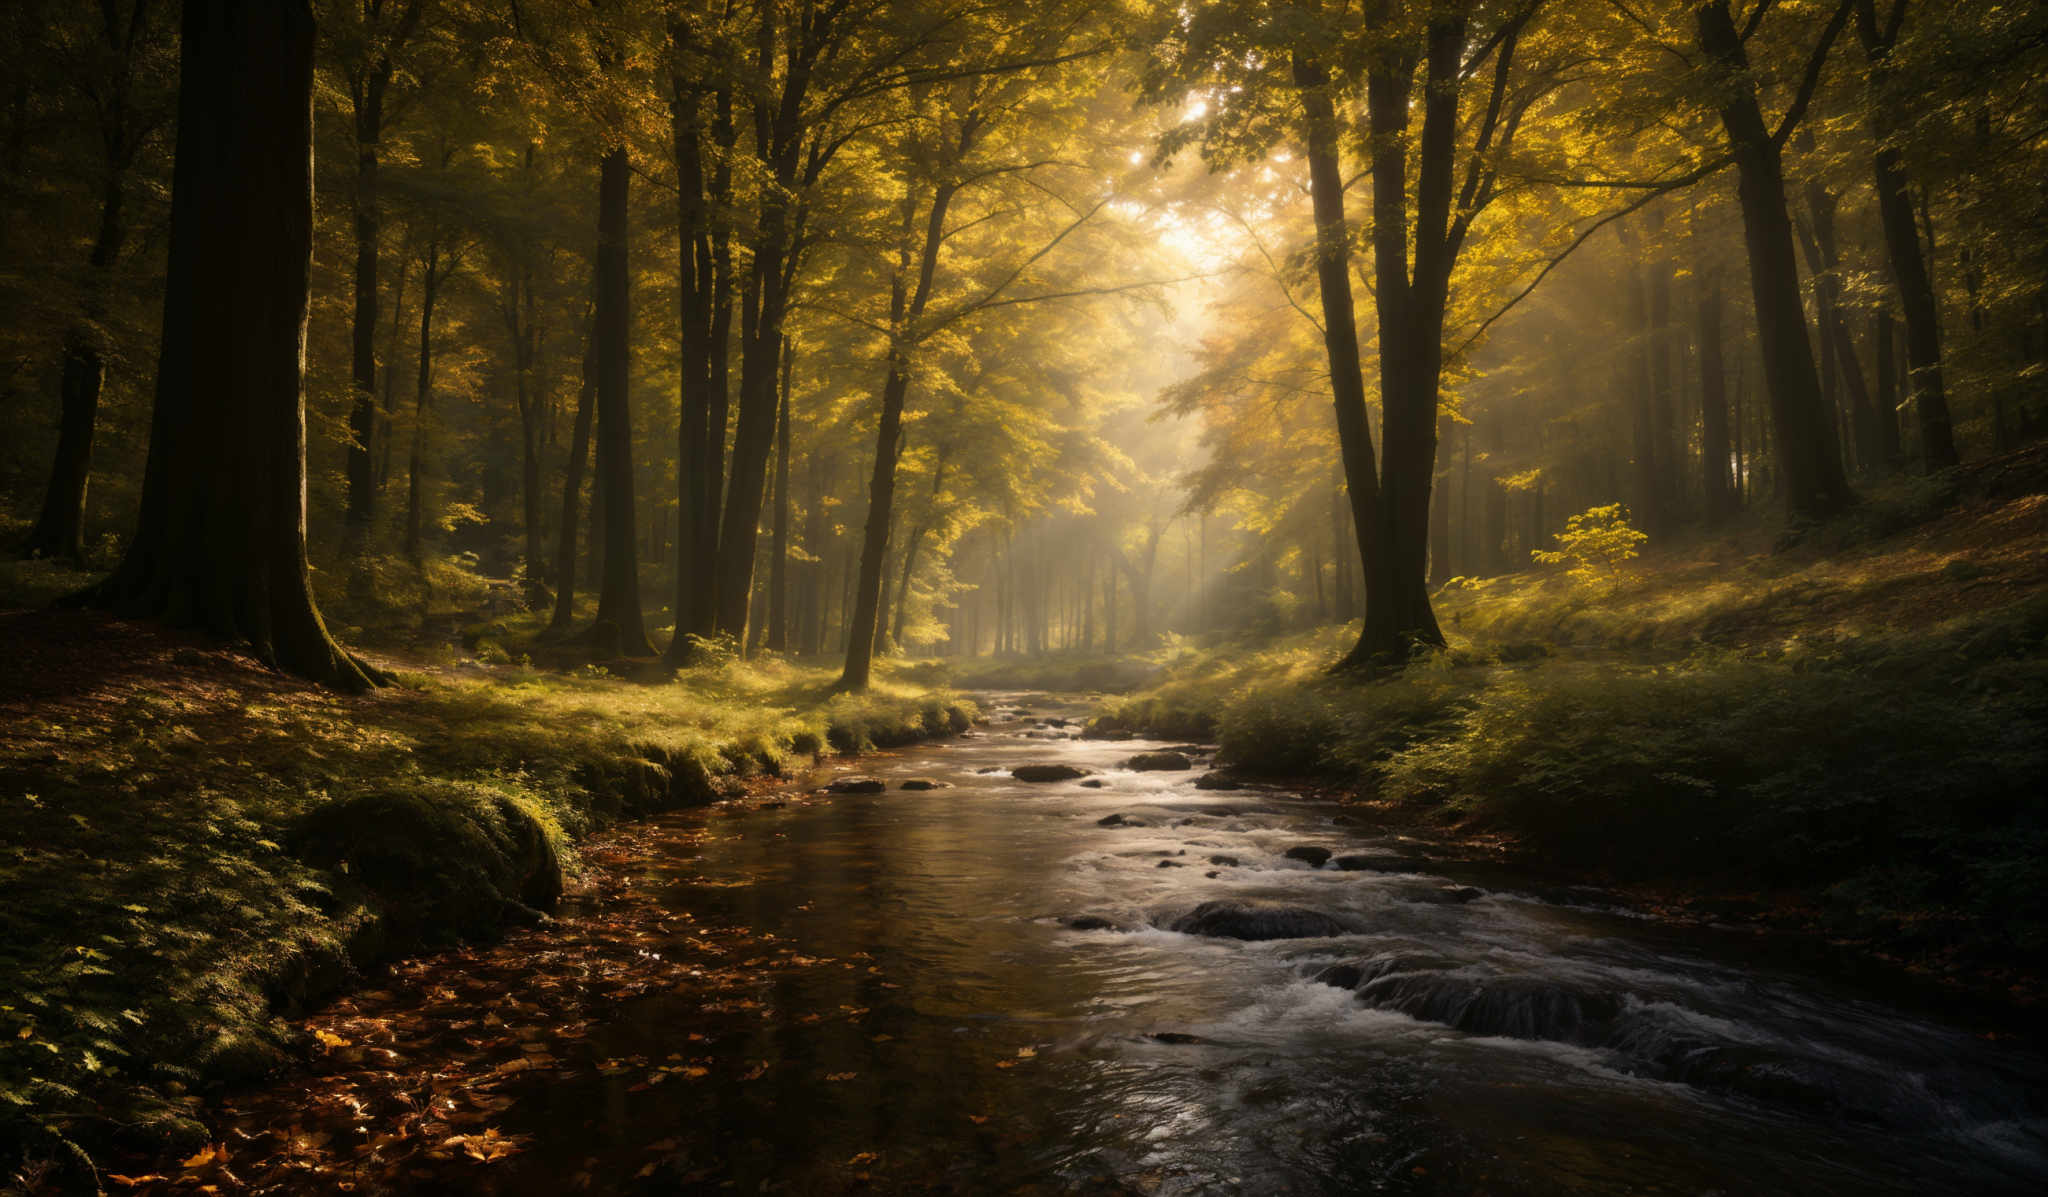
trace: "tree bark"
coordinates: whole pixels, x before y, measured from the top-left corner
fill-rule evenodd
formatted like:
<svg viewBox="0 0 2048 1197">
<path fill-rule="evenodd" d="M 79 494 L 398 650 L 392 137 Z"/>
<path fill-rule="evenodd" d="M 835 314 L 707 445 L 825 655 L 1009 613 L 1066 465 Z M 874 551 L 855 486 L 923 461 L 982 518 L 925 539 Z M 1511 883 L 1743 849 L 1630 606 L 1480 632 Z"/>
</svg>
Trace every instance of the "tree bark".
<svg viewBox="0 0 2048 1197">
<path fill-rule="evenodd" d="M 438 268 L 439 242 L 430 235 L 423 261 L 422 288 L 416 383 L 416 401 L 408 463 L 407 510 L 403 550 L 410 561 L 420 562 L 423 548 L 423 471 L 424 441 L 433 388 L 432 329 L 440 275 Z"/>
<path fill-rule="evenodd" d="M 358 692 L 383 679 L 334 643 L 317 609 L 306 556 L 305 426 L 302 381 L 313 229 L 311 156 L 314 20 L 305 0 L 242 5 L 231 0 L 187 0 L 182 17 L 177 143 L 162 341 L 139 525 L 118 570 L 86 597 L 125 613 L 157 616 L 249 644 L 264 662 L 337 688 Z"/>
<path fill-rule="evenodd" d="M 565 465 L 562 506 L 555 566 L 557 585 L 554 611 L 544 636 L 550 639 L 568 635 L 573 625 L 578 559 L 577 530 L 584 474 L 589 457 L 596 393 L 596 340 L 593 332 L 586 342 L 578 404 L 574 418 L 570 452 Z"/>
<path fill-rule="evenodd" d="M 1748 71 L 1748 57 L 1725 0 L 1713 0 L 1695 10 L 1700 47 L 1720 73 L 1718 111 L 1738 172 L 1738 197 L 1744 223 L 1752 288 L 1776 442 L 1779 473 L 1790 514 L 1797 520 L 1826 518 L 1854 501 L 1844 473 L 1832 414 L 1825 408 L 1801 298 L 1793 233 L 1786 202 L 1780 144 L 1766 125 Z"/>
<path fill-rule="evenodd" d="M 83 535 L 85 510 L 97 416 L 105 369 L 99 331 L 93 327 L 104 314 L 106 289 L 127 233 L 123 215 L 126 166 L 110 164 L 102 192 L 100 224 L 91 253 L 83 307 L 86 322 L 67 332 L 61 379 L 59 440 L 42 508 L 24 547 L 28 556 L 61 559 L 82 567 L 85 562 Z"/>
<path fill-rule="evenodd" d="M 1945 395 L 1939 314 L 1932 276 L 1916 228 L 1904 159 L 1892 140 L 1896 119 L 1892 113 L 1890 57 L 1906 0 L 1896 0 L 1888 26 L 1879 26 L 1873 0 L 1859 0 L 1856 13 L 1859 33 L 1871 70 L 1870 109 L 1878 148 L 1873 160 L 1874 181 L 1887 253 L 1903 310 L 1909 366 L 1909 388 L 1919 430 L 1923 470 L 1930 473 L 1954 466 L 1959 462 Z"/>
<path fill-rule="evenodd" d="M 934 284 L 947 212 L 956 189 L 949 181 L 935 185 L 925 217 L 921 248 L 917 251 L 913 284 L 910 235 L 916 226 L 917 208 L 914 195 L 906 195 L 903 211 L 903 247 L 892 279 L 890 335 L 867 517 L 864 528 L 854 615 L 840 688 L 853 691 L 865 690 L 870 682 L 882 588 L 882 572 L 887 549 L 895 488 L 895 473 L 902 442 L 902 415 L 910 379 L 910 353 L 914 347 L 912 326 L 922 317 Z"/>
<path fill-rule="evenodd" d="M 787 595 L 790 501 L 789 488 L 790 420 L 792 349 L 786 336 L 781 351 L 780 393 L 774 486 L 775 490 L 767 620 L 764 644 L 769 651 L 786 652 L 788 647 L 787 622 Z"/>
<path fill-rule="evenodd" d="M 636 548 L 630 398 L 630 283 L 628 253 L 628 159 L 623 147 L 610 150 L 601 163 L 593 338 L 596 350 L 597 491 L 604 508 L 604 564 L 593 636 L 607 642 L 613 637 L 606 625 L 616 629 L 616 647 L 623 656 L 651 656 L 642 613 Z"/>
<path fill-rule="evenodd" d="M 396 69 L 390 54 L 404 45 L 416 25 L 421 11 L 421 0 L 410 0 L 393 28 L 391 39 L 373 61 L 349 76 L 357 154 L 353 215 L 355 244 L 353 321 L 351 331 L 351 379 L 353 387 L 349 418 L 351 436 L 346 455 L 347 502 L 346 520 L 352 535 L 359 539 L 373 522 L 377 489 L 372 456 L 377 425 L 375 332 L 378 314 L 378 272 L 381 215 L 378 208 L 379 154 L 386 96 Z"/>
</svg>

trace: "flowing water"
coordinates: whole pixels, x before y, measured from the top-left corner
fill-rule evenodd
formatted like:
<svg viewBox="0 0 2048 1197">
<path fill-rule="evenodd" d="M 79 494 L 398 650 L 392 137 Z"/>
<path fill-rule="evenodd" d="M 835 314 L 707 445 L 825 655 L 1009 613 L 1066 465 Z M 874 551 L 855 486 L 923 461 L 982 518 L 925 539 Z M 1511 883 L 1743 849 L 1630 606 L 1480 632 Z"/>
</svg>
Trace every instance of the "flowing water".
<svg viewBox="0 0 2048 1197">
<path fill-rule="evenodd" d="M 1864 999 L 1795 969 L 1747 964 L 1727 936 L 1676 932 L 1618 911 L 1549 901 L 1454 868 L 1440 873 L 1405 844 L 1361 833 L 1331 804 L 1268 789 L 1200 790 L 1189 772 L 1128 772 L 1119 762 L 1162 744 L 1071 739 L 1083 709 L 1031 695 L 990 697 L 997 720 L 977 735 L 860 763 L 887 792 L 806 796 L 734 817 L 689 814 L 694 856 L 650 861 L 636 881 L 700 924 L 741 923 L 824 965 L 779 975 L 761 991 L 757 1030 L 694 1038 L 690 997 L 642 998 L 592 1033 L 600 1055 L 720 1063 L 706 1083 L 649 1087 L 637 1071 L 531 1085 L 509 1128 L 534 1136 L 516 1174 L 538 1192 L 579 1170 L 652 1190 L 841 1192 L 866 1173 L 882 1191 L 1243 1193 L 2033 1193 L 2048 1191 L 2041 1057 L 2033 1050 Z M 1093 769 L 1097 784 L 1018 782 L 1007 770 L 1036 761 Z M 1285 853 L 1304 844 L 1369 858 L 1314 867 Z M 933 778 L 946 788 L 904 792 L 906 778 Z M 667 1162 L 634 1169 L 655 1141 Z"/>
</svg>

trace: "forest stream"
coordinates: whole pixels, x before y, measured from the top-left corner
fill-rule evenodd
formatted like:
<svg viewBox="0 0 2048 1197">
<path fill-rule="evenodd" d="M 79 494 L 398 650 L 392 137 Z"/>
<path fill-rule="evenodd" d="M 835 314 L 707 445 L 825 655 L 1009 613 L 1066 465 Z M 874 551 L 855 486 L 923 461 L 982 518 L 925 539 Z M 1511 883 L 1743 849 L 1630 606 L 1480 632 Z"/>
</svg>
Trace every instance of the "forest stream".
<svg viewBox="0 0 2048 1197">
<path fill-rule="evenodd" d="M 995 720 L 972 735 L 842 766 L 808 785 L 872 776 L 886 791 L 777 793 L 646 823 L 590 859 L 599 878 L 556 923 L 508 942 L 402 966 L 387 988 L 346 1001 L 307 1024 L 330 1049 L 321 1066 L 218 1110 L 231 1129 L 211 1164 L 295 1192 L 322 1178 L 363 1191 L 851 1191 L 1013 1192 L 2038 1193 L 2048 1175 L 2037 1051 L 1859 996 L 1820 976 L 1738 962 L 1741 942 L 1434 866 L 1410 842 L 1365 834 L 1332 804 L 1266 788 L 1198 790 L 1201 769 L 1133 772 L 1122 761 L 1172 744 L 1078 739 L 1082 705 L 1008 693 L 986 698 Z M 1088 778 L 1027 784 L 1008 770 L 1032 762 L 1089 769 Z"/>
</svg>

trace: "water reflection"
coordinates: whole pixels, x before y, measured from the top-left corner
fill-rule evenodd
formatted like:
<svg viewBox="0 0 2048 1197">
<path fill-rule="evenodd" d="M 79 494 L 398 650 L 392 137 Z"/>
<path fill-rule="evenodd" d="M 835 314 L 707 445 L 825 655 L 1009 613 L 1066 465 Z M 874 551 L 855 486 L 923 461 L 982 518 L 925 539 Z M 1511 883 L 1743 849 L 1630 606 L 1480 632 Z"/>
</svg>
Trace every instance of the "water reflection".
<svg viewBox="0 0 2048 1197">
<path fill-rule="evenodd" d="M 599 1056 L 657 1062 L 586 1081 L 536 1082 L 519 1106 L 536 1147 L 502 1182 L 538 1192 L 572 1173 L 647 1192 L 739 1187 L 834 1193 L 870 1183 L 887 1191 L 1742 1193 L 2036 1192 L 2044 1177 L 2038 1059 L 1781 974 L 1738 967 L 1641 922 L 1498 891 L 1446 896 L 1450 879 L 1401 859 L 1413 846 L 1359 840 L 1323 805 L 1279 793 L 1197 791 L 1191 773 L 1128 773 L 1118 762 L 1155 744 L 1079 742 L 1034 721 L 1055 709 L 1040 701 L 980 736 L 860 764 L 892 785 L 880 795 L 794 795 L 782 808 L 681 817 L 676 855 L 649 861 L 640 882 L 703 928 L 748 928 L 771 967 L 745 996 L 710 1010 L 692 993 L 634 1001 L 591 1037 Z M 1344 935 L 1240 941 L 1161 930 L 1204 900 L 1310 907 L 1346 921 Z M 1299 844 L 1379 853 L 1383 868 L 1314 869 L 1284 853 Z M 1080 765 L 1100 784 L 1019 782 L 999 770 L 1035 760 Z M 947 783 L 926 793 L 895 788 L 910 776 Z M 1085 914 L 1107 929 L 1064 926 Z"/>
</svg>

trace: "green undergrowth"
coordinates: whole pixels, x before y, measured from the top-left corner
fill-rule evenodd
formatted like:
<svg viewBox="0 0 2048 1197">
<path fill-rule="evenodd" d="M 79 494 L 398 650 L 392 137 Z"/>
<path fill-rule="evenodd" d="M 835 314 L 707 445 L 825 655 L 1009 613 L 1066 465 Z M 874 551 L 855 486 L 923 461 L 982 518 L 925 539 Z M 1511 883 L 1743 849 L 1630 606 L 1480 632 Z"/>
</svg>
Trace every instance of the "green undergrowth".
<svg viewBox="0 0 2048 1197">
<path fill-rule="evenodd" d="M 715 664 L 659 682 L 627 683 L 592 667 L 566 674 L 509 666 L 397 674 L 396 685 L 357 699 L 306 688 L 219 650 L 167 646 L 130 631 L 117 668 L 82 662 L 78 699 L 27 705 L 0 743 L 0 1163 L 71 1158 L 120 1146 L 199 1145 L 205 1131 L 187 1116 L 199 1093 L 273 1070 L 298 1047 L 281 1016 L 307 1008 L 398 953 L 496 936 L 506 926 L 542 918 L 576 868 L 576 841 L 616 821 L 734 793 L 746 777 L 803 770 L 820 754 L 893 745 L 964 729 L 978 712 L 952 692 L 886 679 L 868 695 L 831 695 L 832 673 L 775 661 Z M 93 620 L 94 616 L 35 615 L 21 620 Z"/>
<path fill-rule="evenodd" d="M 1701 892 L 1774 892 L 1815 910 L 1828 931 L 1882 939 L 1889 948 L 2000 969 L 2048 950 L 2048 844 L 2041 779 L 2048 776 L 2048 592 L 2037 575 L 2043 542 L 2038 495 L 1934 535 L 1848 554 L 1763 555 L 1717 571 L 1704 587 L 1693 563 L 1661 564 L 1603 586 L 1573 586 L 1542 575 L 1497 580 L 1440 596 L 1453 648 L 1389 680 L 1358 682 L 1326 673 L 1356 632 L 1334 628 L 1267 645 L 1224 648 L 1188 658 L 1151 689 L 1105 704 L 1092 729 L 1216 739 L 1222 763 L 1247 773 L 1325 780 L 1406 815 L 1505 838 L 1529 863 L 1582 876 Z"/>
</svg>

